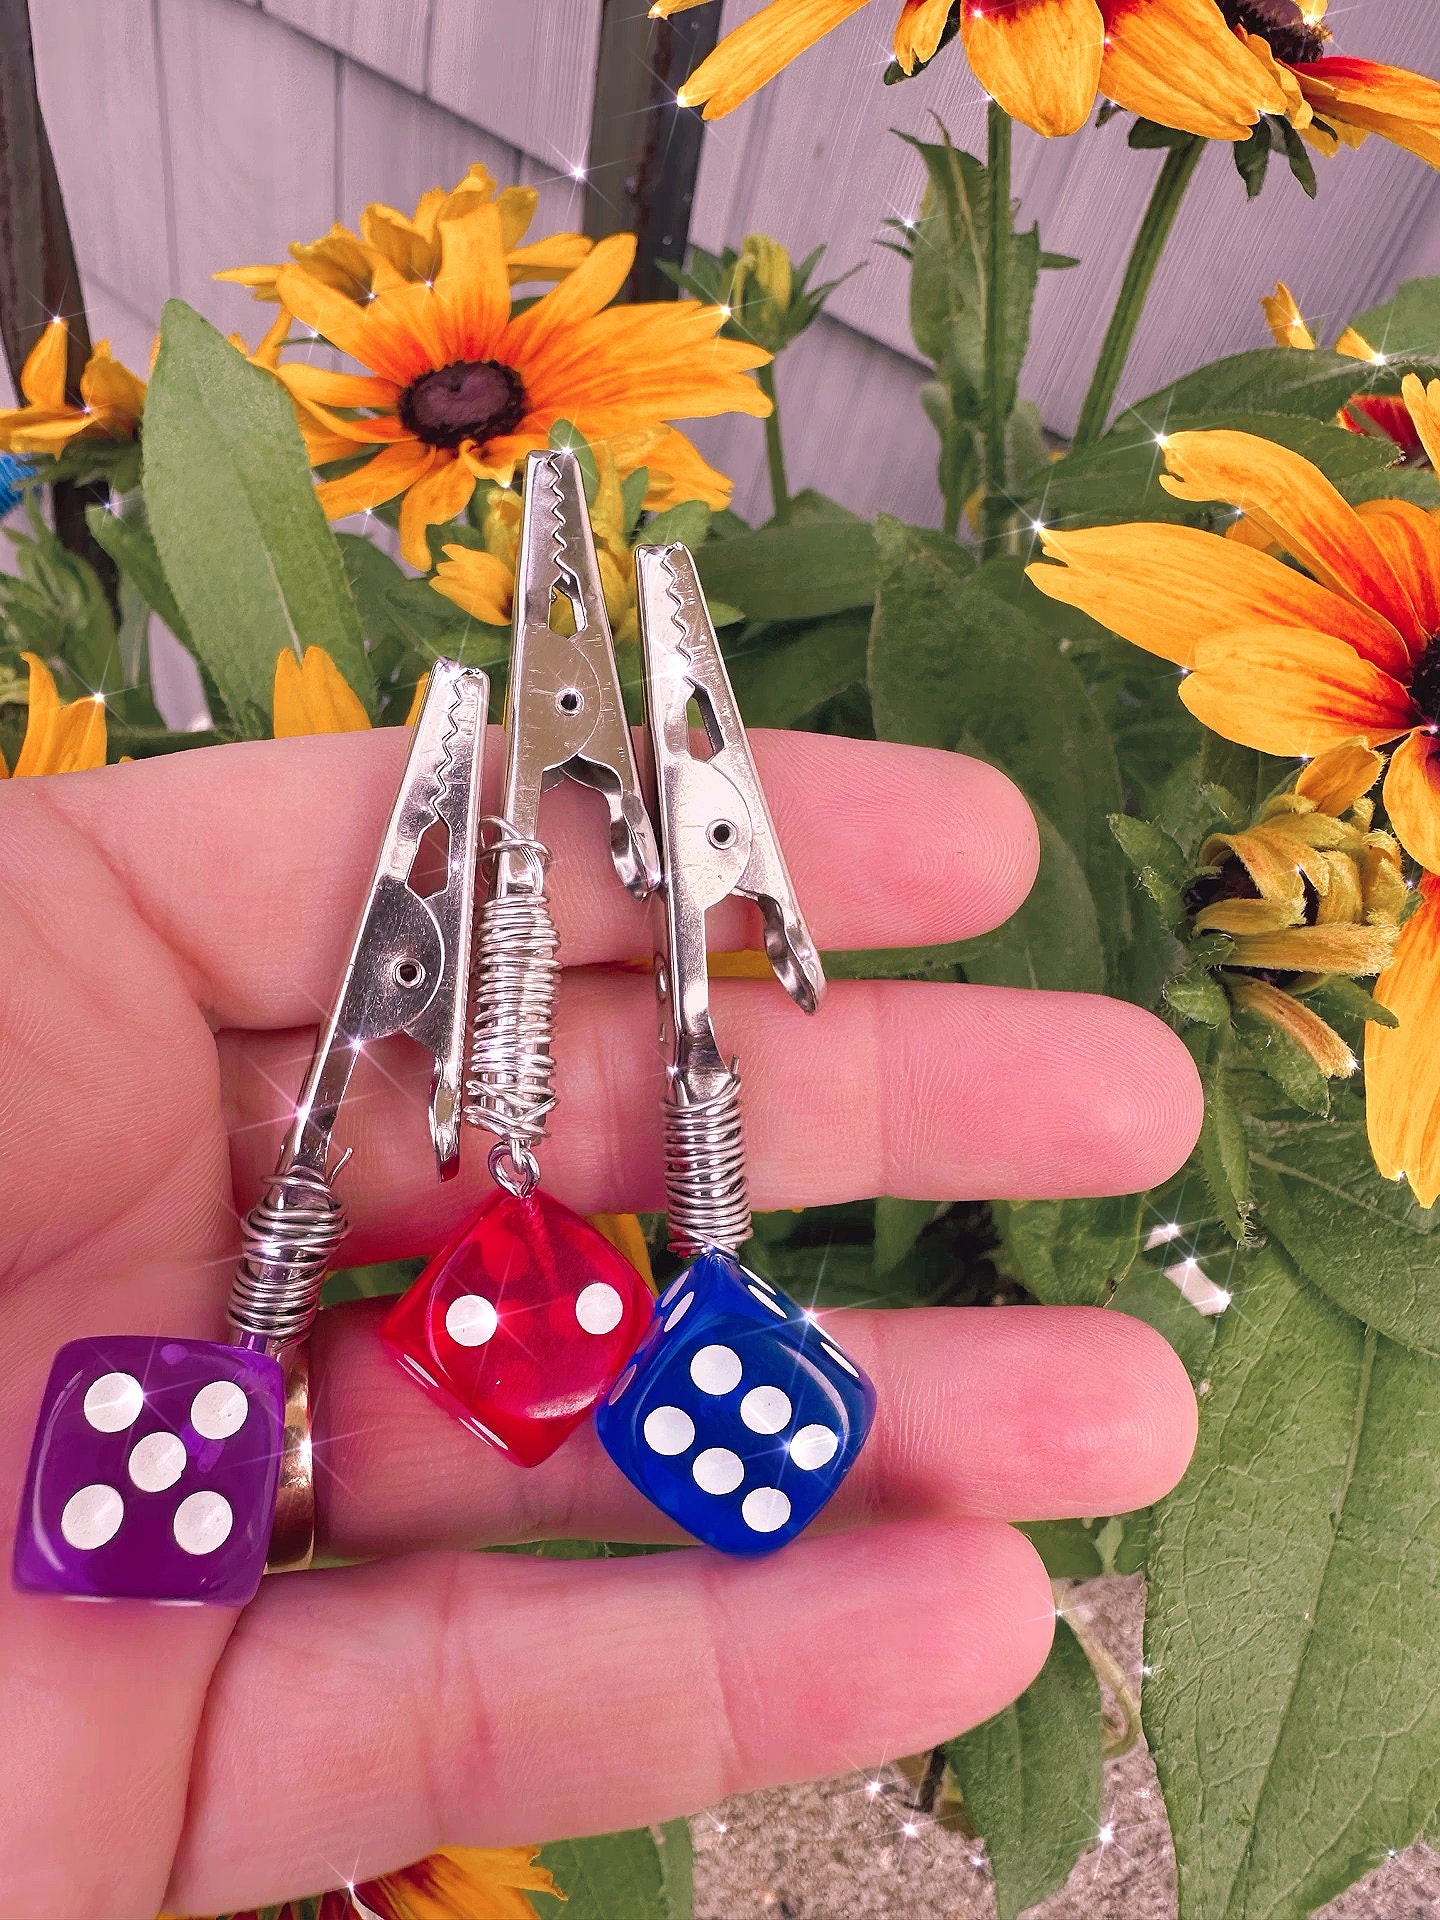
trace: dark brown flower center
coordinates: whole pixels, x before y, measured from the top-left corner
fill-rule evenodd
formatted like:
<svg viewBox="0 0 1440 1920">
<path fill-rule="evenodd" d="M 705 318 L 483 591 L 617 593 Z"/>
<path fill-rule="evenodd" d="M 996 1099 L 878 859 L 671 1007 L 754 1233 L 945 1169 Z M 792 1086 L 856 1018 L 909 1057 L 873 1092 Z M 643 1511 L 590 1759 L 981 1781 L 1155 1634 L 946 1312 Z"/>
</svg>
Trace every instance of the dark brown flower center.
<svg viewBox="0 0 1440 1920">
<path fill-rule="evenodd" d="M 397 406 L 401 423 L 421 441 L 435 447 L 454 449 L 469 439 L 483 446 L 489 440 L 512 432 L 526 413 L 526 398 L 523 382 L 515 369 L 493 360 L 457 363 L 422 375 L 402 392 Z"/>
<path fill-rule="evenodd" d="M 1260 890 L 1242 861 L 1236 855 L 1229 855 L 1214 873 L 1200 875 L 1191 883 L 1184 896 L 1185 908 L 1192 918 L 1206 909 L 1223 901 L 1262 898 Z M 1295 970 L 1245 967 L 1237 969 L 1283 989 L 1288 987 L 1299 975 Z M 1314 925 L 1318 916 L 1319 896 L 1308 877 L 1302 876 L 1304 902 L 1301 917 L 1302 924 Z"/>
<path fill-rule="evenodd" d="M 1433 726 L 1440 724 L 1440 635 L 1429 640 L 1416 665 L 1412 676 L 1410 688 L 1412 700 L 1426 722 Z"/>
<path fill-rule="evenodd" d="M 1292 65 L 1305 64 L 1320 59 L 1330 38 L 1328 28 L 1306 15 L 1296 0 L 1219 0 L 1222 13 L 1230 27 L 1242 27 L 1266 40 L 1276 58 Z"/>
</svg>

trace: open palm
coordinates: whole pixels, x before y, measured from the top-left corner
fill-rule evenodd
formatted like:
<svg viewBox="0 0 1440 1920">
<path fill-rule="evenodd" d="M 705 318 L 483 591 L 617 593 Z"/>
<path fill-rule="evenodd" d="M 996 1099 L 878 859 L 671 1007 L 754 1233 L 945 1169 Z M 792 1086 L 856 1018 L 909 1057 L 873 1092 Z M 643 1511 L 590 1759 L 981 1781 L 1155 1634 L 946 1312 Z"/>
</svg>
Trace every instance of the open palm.
<svg viewBox="0 0 1440 1920">
<path fill-rule="evenodd" d="M 992 1714 L 1026 1684 L 1046 1656 L 1053 1610 L 1043 1567 L 1008 1519 L 1126 1511 L 1162 1495 L 1184 1468 L 1195 1424 L 1189 1384 L 1169 1348 L 1137 1320 L 1078 1308 L 845 1313 L 843 1339 L 875 1378 L 881 1407 L 868 1451 L 814 1532 L 769 1561 L 728 1562 L 707 1552 L 575 1564 L 473 1554 L 476 1545 L 541 1537 L 676 1538 L 582 1430 L 540 1469 L 520 1472 L 430 1406 L 383 1356 L 369 1303 L 323 1314 L 312 1345 L 321 1550 L 366 1564 L 268 1579 L 245 1611 L 72 1604 L 0 1591 L 0 1912 L 10 1920 L 219 1912 L 369 1876 L 449 1844 L 501 1845 L 659 1821 L 737 1791 L 915 1751 Z M 241 1213 L 269 1167 L 345 953 L 406 746 L 400 730 L 231 747 L 0 787 L 0 1515 L 13 1516 L 41 1387 L 54 1349 L 79 1335 L 151 1332 L 220 1338 Z M 765 1209 L 890 1193 L 938 1199 L 1129 1192 L 1166 1178 L 1193 1144 L 1200 1099 L 1187 1053 L 1162 1025 L 1133 1007 L 1088 997 L 965 986 L 841 982 L 813 1023 L 764 982 L 718 982 L 716 1027 L 744 1064 L 754 1199 Z M 1016 908 L 1034 875 L 1036 837 L 1022 800 L 1000 775 L 962 757 L 812 736 L 757 736 L 756 755 L 816 938 L 830 948 L 947 941 L 984 931 Z M 589 797 L 562 791 L 546 804 L 566 977 L 557 1038 L 560 1101 L 546 1182 L 583 1212 L 661 1206 L 657 1053 L 650 981 L 607 965 L 648 950 L 645 916 L 615 884 Z M 484 1154 L 470 1150 L 460 1180 L 438 1188 L 424 1115 L 429 1064 L 402 1039 L 361 1064 L 337 1130 L 354 1263 L 431 1251 L 474 1210 L 484 1189 Z M 745 946 L 752 933 L 740 909 L 713 916 L 712 945 Z"/>
</svg>

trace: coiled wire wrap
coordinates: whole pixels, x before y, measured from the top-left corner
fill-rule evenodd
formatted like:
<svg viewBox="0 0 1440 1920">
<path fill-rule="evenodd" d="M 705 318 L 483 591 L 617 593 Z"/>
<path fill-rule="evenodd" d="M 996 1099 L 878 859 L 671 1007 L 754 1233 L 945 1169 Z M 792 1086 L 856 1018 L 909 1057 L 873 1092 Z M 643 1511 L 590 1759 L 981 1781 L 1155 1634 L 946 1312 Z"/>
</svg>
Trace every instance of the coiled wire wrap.
<svg viewBox="0 0 1440 1920">
<path fill-rule="evenodd" d="M 549 853 L 539 841 L 520 836 L 507 820 L 492 819 L 497 836 L 484 857 L 493 862 L 508 854 L 524 860 L 528 883 L 491 896 L 483 909 L 475 954 L 475 1003 L 465 1089 L 464 1120 L 497 1136 L 501 1144 L 490 1156 L 491 1175 L 513 1192 L 527 1195 L 537 1183 L 539 1170 L 532 1149 L 547 1133 L 548 1116 L 554 1105 L 552 1040 L 555 1003 L 559 984 L 558 937 L 543 888 Z"/>
<path fill-rule="evenodd" d="M 728 1081 L 719 1094 L 705 1100 L 685 1100 L 682 1083 L 674 1081 L 662 1107 L 669 1246 L 676 1253 L 687 1257 L 714 1246 L 733 1253 L 750 1235 L 751 1227 L 737 1063 L 732 1062 Z"/>
<path fill-rule="evenodd" d="M 304 1338 L 316 1317 L 321 1289 L 333 1255 L 349 1228 L 345 1210 L 323 1175 L 302 1164 L 270 1175 L 263 1195 L 243 1221 L 241 1258 L 231 1286 L 228 1317 L 236 1331 L 263 1339 L 273 1348 Z"/>
</svg>

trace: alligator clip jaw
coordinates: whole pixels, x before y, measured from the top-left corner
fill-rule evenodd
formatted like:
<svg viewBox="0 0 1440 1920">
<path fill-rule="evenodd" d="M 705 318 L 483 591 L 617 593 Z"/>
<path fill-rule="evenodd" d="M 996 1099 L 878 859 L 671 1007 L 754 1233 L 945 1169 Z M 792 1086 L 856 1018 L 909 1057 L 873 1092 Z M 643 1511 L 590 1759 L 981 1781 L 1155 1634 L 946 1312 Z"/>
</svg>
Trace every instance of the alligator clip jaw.
<svg viewBox="0 0 1440 1920">
<path fill-rule="evenodd" d="M 536 842 L 540 794 L 566 775 L 602 794 L 609 810 L 611 854 L 618 876 L 633 896 L 644 900 L 660 882 L 659 856 L 644 800 L 620 686 L 579 463 L 573 451 L 554 449 L 527 457 L 507 714 L 510 742 L 503 813 L 516 841 Z M 525 885 L 534 868 L 517 855 L 501 855 L 497 880 L 505 886 Z M 567 606 L 572 633 L 561 633 L 551 624 L 557 610 Z"/>
</svg>

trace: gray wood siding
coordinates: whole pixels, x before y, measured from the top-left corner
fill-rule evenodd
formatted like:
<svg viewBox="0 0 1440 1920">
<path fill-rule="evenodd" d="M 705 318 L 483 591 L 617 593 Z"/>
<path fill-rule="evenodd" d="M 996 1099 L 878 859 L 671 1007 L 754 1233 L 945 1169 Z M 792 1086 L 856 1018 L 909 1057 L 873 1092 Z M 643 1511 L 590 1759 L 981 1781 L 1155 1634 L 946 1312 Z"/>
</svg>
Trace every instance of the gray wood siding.
<svg viewBox="0 0 1440 1920">
<path fill-rule="evenodd" d="M 600 0 L 40 0 L 32 7 L 41 85 L 96 332 L 143 368 L 163 298 L 176 292 L 253 340 L 267 317 L 242 291 L 213 283 L 216 268 L 281 257 L 290 239 L 312 237 L 373 198 L 408 206 L 426 186 L 452 182 L 473 159 L 542 191 L 537 231 L 579 225 L 582 206 L 573 170 L 585 154 Z M 875 0 L 736 113 L 707 129 L 693 237 L 712 249 L 764 228 L 799 252 L 826 241 L 830 271 L 863 262 L 823 320 L 787 356 L 780 375 L 794 485 L 819 484 L 861 510 L 934 517 L 933 438 L 913 399 L 922 374 L 910 353 L 902 262 L 874 246 L 886 217 L 913 214 L 923 185 L 920 162 L 888 129 L 932 136 L 937 114 L 960 144 L 983 144 L 983 96 L 957 51 L 914 83 L 880 86 L 896 0 Z M 1278 167 L 1260 202 L 1249 206 L 1224 149 L 1208 153 L 1159 274 L 1121 397 L 1137 397 L 1203 358 L 1267 340 L 1257 301 L 1278 276 L 1288 279 L 1317 323 L 1331 329 L 1413 273 L 1440 270 L 1440 175 L 1375 138 L 1319 167 L 1321 195 L 1313 206 Z M 1017 129 L 1014 187 L 1049 248 L 1081 256 L 1079 269 L 1044 276 L 1025 386 L 1057 432 L 1071 428 L 1158 157 L 1128 151 L 1122 124 L 1048 143 Z M 1372 0 L 1336 13 L 1346 50 L 1425 69 L 1440 62 L 1434 0 Z M 747 514 L 765 510 L 764 453 L 753 421 L 703 423 L 695 436 L 737 482 L 736 505 Z M 725 0 L 727 26 L 756 10 L 763 0 Z"/>
</svg>

